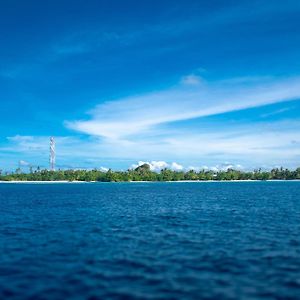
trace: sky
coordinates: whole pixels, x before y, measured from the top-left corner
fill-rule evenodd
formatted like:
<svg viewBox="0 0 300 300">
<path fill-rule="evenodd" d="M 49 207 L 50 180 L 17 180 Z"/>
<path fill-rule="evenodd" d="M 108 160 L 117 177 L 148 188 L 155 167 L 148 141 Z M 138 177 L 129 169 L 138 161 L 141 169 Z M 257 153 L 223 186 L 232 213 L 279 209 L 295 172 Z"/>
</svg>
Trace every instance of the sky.
<svg viewBox="0 0 300 300">
<path fill-rule="evenodd" d="M 149 161 L 153 170 L 167 167 L 175 170 L 236 168 L 246 170 L 260 168 L 268 169 L 281 166 L 293 169 L 300 165 L 300 0 L 247 1 L 243 0 L 170 1 L 78 0 L 68 1 L 0 0 L 0 170 L 15 170 L 19 165 L 24 171 L 30 167 L 49 168 L 49 137 L 54 135 L 56 142 L 56 168 L 108 168 L 124 170 Z"/>
</svg>

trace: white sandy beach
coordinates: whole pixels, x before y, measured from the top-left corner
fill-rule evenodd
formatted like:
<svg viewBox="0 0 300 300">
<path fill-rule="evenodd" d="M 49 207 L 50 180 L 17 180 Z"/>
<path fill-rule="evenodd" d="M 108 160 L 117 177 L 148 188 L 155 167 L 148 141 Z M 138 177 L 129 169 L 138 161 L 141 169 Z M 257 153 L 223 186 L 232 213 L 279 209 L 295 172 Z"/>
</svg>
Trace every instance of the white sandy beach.
<svg viewBox="0 0 300 300">
<path fill-rule="evenodd" d="M 171 181 L 128 181 L 112 182 L 90 181 L 66 181 L 62 180 L 58 181 L 19 181 L 13 180 L 15 181 L 0 181 L 0 184 L 74 184 L 95 183 L 164 183 L 162 182 L 171 183 L 218 183 L 223 182 L 221 183 L 240 182 L 259 182 L 262 180 L 225 180 L 221 181 L 211 180 L 193 180 Z M 277 180 L 271 179 L 273 180 L 266 180 L 263 182 L 299 182 L 300 180 L 300 179 L 288 180 Z"/>
<path fill-rule="evenodd" d="M 0 184 L 3 183 L 21 184 L 50 184 L 73 183 L 87 183 L 83 181 L 66 181 L 62 180 L 58 181 L 19 181 L 13 180 L 15 181 L 0 181 Z"/>
</svg>

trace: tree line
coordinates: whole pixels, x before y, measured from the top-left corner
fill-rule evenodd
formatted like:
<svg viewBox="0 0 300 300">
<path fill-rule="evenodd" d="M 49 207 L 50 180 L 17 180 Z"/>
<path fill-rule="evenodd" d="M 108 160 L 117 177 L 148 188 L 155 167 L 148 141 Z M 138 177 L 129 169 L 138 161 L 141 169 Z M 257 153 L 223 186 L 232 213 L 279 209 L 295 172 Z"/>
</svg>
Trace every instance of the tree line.
<svg viewBox="0 0 300 300">
<path fill-rule="evenodd" d="M 243 180 L 291 180 L 300 179 L 300 168 L 292 170 L 281 168 L 276 168 L 269 171 L 263 171 L 260 169 L 250 172 L 231 169 L 224 171 L 203 170 L 199 171 L 192 170 L 184 172 L 185 171 L 175 171 L 168 169 L 163 169 L 159 172 L 153 172 L 147 163 L 132 170 L 122 171 L 114 171 L 110 169 L 106 172 L 101 171 L 96 169 L 92 170 L 58 170 L 54 171 L 44 170 L 32 170 L 28 173 L 23 173 L 19 168 L 15 172 L 2 174 L 0 170 L 0 180 L 3 181 L 81 181 L 90 182 L 94 181 L 99 182 L 117 182 L 140 181 L 173 181 L 194 180 L 205 181 L 209 180 L 216 181 Z"/>
</svg>

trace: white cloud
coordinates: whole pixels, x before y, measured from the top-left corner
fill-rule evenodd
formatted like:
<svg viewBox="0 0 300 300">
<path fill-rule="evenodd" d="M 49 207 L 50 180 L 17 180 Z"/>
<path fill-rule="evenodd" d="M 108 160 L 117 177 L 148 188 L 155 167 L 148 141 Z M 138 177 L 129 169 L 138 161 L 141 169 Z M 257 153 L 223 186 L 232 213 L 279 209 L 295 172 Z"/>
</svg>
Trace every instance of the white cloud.
<svg viewBox="0 0 300 300">
<path fill-rule="evenodd" d="M 144 159 L 134 166 L 149 162 L 153 170 L 159 170 L 166 167 L 176 169 L 184 168 L 198 170 L 216 168 L 218 169 L 228 167 L 221 162 L 229 161 L 235 168 L 241 165 L 246 169 L 253 169 L 259 167 L 270 168 L 276 165 L 292 168 L 299 166 L 300 156 L 300 123 L 296 121 L 283 122 L 259 123 L 233 127 L 219 126 L 208 128 L 196 128 L 195 130 L 180 128 L 164 130 L 158 129 L 150 134 L 136 137 L 132 140 L 101 139 L 86 137 L 56 137 L 57 159 L 57 164 L 66 166 L 96 168 L 104 164 L 109 167 L 115 169 L 126 168 L 140 158 Z M 29 161 L 34 165 L 39 165 L 44 168 L 49 166 L 49 137 L 29 137 L 15 136 L 8 139 L 6 144 L 0 146 L 0 158 L 2 162 L 1 168 L 5 168 L 15 169 L 19 160 Z"/>
<path fill-rule="evenodd" d="M 136 164 L 132 164 L 130 168 L 130 169 L 134 169 L 142 165 L 147 164 L 150 166 L 150 170 L 156 172 L 158 172 L 163 169 L 168 168 L 169 168 L 169 164 L 167 162 L 163 161 L 154 161 L 148 162 L 144 161 L 140 161 Z"/>
<path fill-rule="evenodd" d="M 185 76 L 181 79 L 181 83 L 185 85 L 197 85 L 195 86 L 202 84 L 203 82 L 202 78 L 199 76 L 194 74 L 190 74 L 190 75 Z"/>
<path fill-rule="evenodd" d="M 244 169 L 242 165 L 238 164 L 234 164 L 226 162 L 227 163 L 225 163 L 211 167 L 210 166 L 210 170 L 217 171 L 226 171 L 230 169 L 238 170 L 242 170 Z"/>
<path fill-rule="evenodd" d="M 56 137 L 57 155 L 57 161 L 64 165 L 83 166 L 85 161 L 90 160 L 89 167 L 98 167 L 106 163 L 110 168 L 117 161 L 123 161 L 122 167 L 125 168 L 138 159 L 143 163 L 148 162 L 153 170 L 159 170 L 163 168 L 178 170 L 185 169 L 177 160 L 192 169 L 226 168 L 221 162 L 228 161 L 236 168 L 239 163 L 248 169 L 253 167 L 281 165 L 288 167 L 296 167 L 300 160 L 300 125 L 299 121 L 266 122 L 231 126 L 227 123 L 203 127 L 199 126 L 183 127 L 174 122 L 268 104 L 300 98 L 300 77 L 292 78 L 280 81 L 265 77 L 260 80 L 244 77 L 240 80 L 235 79 L 196 86 L 188 87 L 180 85 L 166 90 L 104 103 L 99 105 L 89 112 L 90 117 L 86 120 L 68 122 L 67 126 L 87 135 L 79 137 Z M 14 166 L 20 159 L 32 162 L 36 166 L 42 160 L 44 166 L 48 167 L 49 149 L 49 137 L 19 136 L 7 137 L 7 143 L 0 146 L 0 157 L 2 151 L 2 161 L 14 161 Z"/>
<path fill-rule="evenodd" d="M 192 170 L 198 172 L 202 170 L 205 170 L 206 171 L 210 169 L 209 167 L 205 166 L 199 166 L 201 167 L 194 166 L 190 166 L 186 168 L 187 171 L 191 171 Z"/>
<path fill-rule="evenodd" d="M 105 172 L 106 172 L 110 169 L 102 166 L 100 167 L 100 171 Z"/>
<path fill-rule="evenodd" d="M 182 165 L 175 162 L 169 163 L 168 163 L 164 161 L 153 161 L 149 162 L 145 161 L 140 161 L 136 164 L 132 164 L 130 168 L 130 169 L 134 169 L 142 165 L 147 164 L 150 166 L 150 170 L 153 171 L 158 172 L 162 170 L 163 169 L 169 169 L 175 171 L 186 171 L 193 170 L 197 172 L 204 170 L 221 171 L 226 171 L 229 169 L 239 170 L 243 170 L 245 168 L 239 164 L 232 164 L 227 162 L 217 165 L 209 167 L 207 166 L 198 166 L 200 167 L 193 166 L 185 167 Z"/>
<path fill-rule="evenodd" d="M 270 80 L 263 78 L 261 82 L 257 80 L 239 83 L 233 83 L 229 81 L 215 82 L 200 87 L 196 86 L 187 89 L 181 86 L 162 91 L 102 103 L 89 112 L 90 118 L 86 120 L 70 121 L 66 122 L 67 127 L 89 135 L 98 136 L 116 140 L 123 139 L 129 139 L 135 136 L 145 135 L 159 126 L 168 123 L 224 113 L 234 111 L 280 102 L 298 99 L 300 98 L 300 78 L 296 77 L 281 81 L 274 80 Z"/>
<path fill-rule="evenodd" d="M 130 168 L 130 169 L 134 169 L 144 164 L 148 164 L 150 166 L 150 170 L 153 171 L 158 172 L 163 169 L 170 169 L 176 171 L 180 171 L 184 169 L 185 168 L 181 165 L 175 162 L 173 162 L 170 164 L 164 161 L 150 161 L 152 162 L 144 161 L 140 161 L 136 164 L 132 164 Z"/>
<path fill-rule="evenodd" d="M 176 171 L 181 171 L 185 168 L 183 166 L 175 162 L 174 162 L 170 165 L 170 169 Z"/>
<path fill-rule="evenodd" d="M 19 161 L 19 166 L 30 166 L 30 163 L 26 161 L 22 160 Z"/>
<path fill-rule="evenodd" d="M 215 172 L 222 171 L 226 171 L 229 169 L 239 170 L 243 170 L 244 168 L 242 165 L 238 164 L 232 164 L 228 162 L 226 162 L 221 164 L 220 164 L 208 167 L 209 166 L 200 166 L 198 167 L 194 166 L 190 166 L 187 168 L 186 169 L 187 171 L 192 170 L 196 171 L 197 172 L 204 170 L 204 171 L 208 171 L 210 170 Z"/>
<path fill-rule="evenodd" d="M 269 113 L 262 114 L 261 117 L 264 118 L 265 118 L 276 115 L 289 111 L 293 108 L 291 107 L 287 107 L 285 108 L 279 109 Z"/>
</svg>

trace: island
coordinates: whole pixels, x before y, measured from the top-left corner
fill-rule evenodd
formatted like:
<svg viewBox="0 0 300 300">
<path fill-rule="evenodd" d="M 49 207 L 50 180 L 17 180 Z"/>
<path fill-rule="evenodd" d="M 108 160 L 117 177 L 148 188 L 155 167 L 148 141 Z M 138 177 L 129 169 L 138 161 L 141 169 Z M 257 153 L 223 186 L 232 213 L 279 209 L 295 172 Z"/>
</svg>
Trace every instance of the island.
<svg viewBox="0 0 300 300">
<path fill-rule="evenodd" d="M 136 168 L 123 171 L 114 171 L 110 169 L 105 172 L 97 169 L 89 170 L 82 169 L 56 170 L 39 169 L 28 172 L 22 172 L 19 168 L 14 172 L 1 174 L 0 172 L 0 182 L 37 182 L 41 181 L 60 182 L 137 182 L 142 181 L 149 182 L 153 181 L 161 182 L 184 181 L 237 181 L 266 180 L 300 180 L 300 167 L 294 170 L 292 170 L 281 168 L 275 168 L 269 171 L 264 171 L 260 169 L 252 171 L 244 171 L 231 169 L 216 171 L 203 169 L 199 171 L 192 170 L 186 171 L 175 171 L 168 169 L 163 169 L 159 172 L 153 172 L 148 164 L 144 164 Z"/>
</svg>

